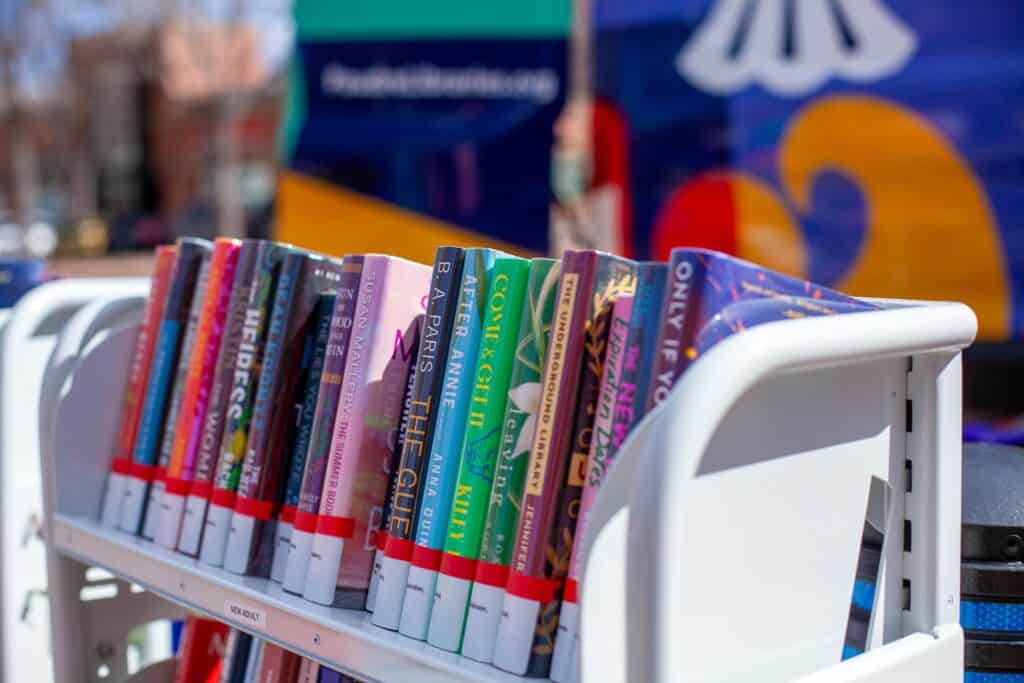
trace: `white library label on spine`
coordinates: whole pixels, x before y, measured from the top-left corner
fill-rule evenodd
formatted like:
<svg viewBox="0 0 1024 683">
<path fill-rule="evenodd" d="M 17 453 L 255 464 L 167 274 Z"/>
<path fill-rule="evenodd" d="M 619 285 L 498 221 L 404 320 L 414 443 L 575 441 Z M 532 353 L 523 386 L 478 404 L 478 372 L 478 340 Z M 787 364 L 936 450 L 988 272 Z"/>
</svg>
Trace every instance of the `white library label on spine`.
<svg viewBox="0 0 1024 683">
<path fill-rule="evenodd" d="M 336 590 L 337 580 L 344 544 L 343 538 L 321 534 L 316 534 L 313 541 L 303 597 L 313 602 L 324 605 L 333 605 Z"/>
<path fill-rule="evenodd" d="M 524 675 L 527 669 L 534 636 L 535 627 L 540 611 L 540 602 L 506 593 L 504 597 L 495 645 L 493 663 L 498 668 L 519 675 Z"/>
<path fill-rule="evenodd" d="M 502 587 L 478 583 L 474 583 L 471 594 L 464 639 L 462 645 L 462 654 L 474 660 L 486 663 L 492 663 L 495 644 L 505 591 Z"/>
<path fill-rule="evenodd" d="M 399 632 L 406 636 L 420 640 L 426 639 L 437 579 L 438 572 L 416 566 L 410 566 L 399 628 Z"/>
<path fill-rule="evenodd" d="M 208 510 L 204 528 L 202 546 L 200 554 L 200 561 L 215 567 L 221 567 L 223 563 L 229 526 L 233 512 L 232 508 L 211 504 Z"/>
<path fill-rule="evenodd" d="M 146 505 L 142 536 L 150 540 L 154 540 L 160 521 L 160 506 L 165 489 L 165 482 L 156 479 L 150 486 L 147 505 Z"/>
<path fill-rule="evenodd" d="M 242 514 L 236 511 L 231 518 L 224 559 L 223 568 L 228 571 L 238 574 L 244 574 L 248 567 L 248 562 L 254 536 L 256 523 L 255 518 Z"/>
<path fill-rule="evenodd" d="M 291 545 L 292 525 L 288 523 L 279 520 L 276 525 L 275 532 L 274 553 L 271 570 L 271 579 L 279 584 L 283 582 Z"/>
<path fill-rule="evenodd" d="M 409 561 L 385 556 L 382 561 L 372 621 L 375 625 L 392 630 L 399 628 L 409 571 Z"/>
<path fill-rule="evenodd" d="M 454 652 L 458 651 L 465 621 L 466 607 L 472 583 L 471 581 L 442 573 L 438 576 L 428 632 L 427 642 L 435 647 Z"/>
<path fill-rule="evenodd" d="M 110 529 L 116 529 L 119 525 L 121 517 L 121 508 L 124 496 L 124 491 L 129 477 L 112 471 L 108 476 L 106 489 L 101 517 L 101 526 Z"/>
<path fill-rule="evenodd" d="M 366 606 L 366 610 L 374 613 L 381 566 L 384 556 L 382 550 L 378 549 L 375 552 L 373 566 L 367 595 Z"/>
<path fill-rule="evenodd" d="M 299 595 L 303 594 L 307 579 L 311 551 L 314 537 L 314 533 L 293 529 L 290 541 L 290 546 L 283 579 L 283 587 L 285 591 Z"/>
<path fill-rule="evenodd" d="M 148 484 L 145 480 L 129 477 L 126 483 L 121 508 L 120 530 L 137 535 L 142 519 L 143 509 L 147 496 L 147 488 Z"/>
<path fill-rule="evenodd" d="M 577 603 L 562 602 L 551 666 L 550 679 L 556 683 L 568 683 L 571 675 L 571 665 L 574 641 L 578 625 L 579 607 Z"/>
<path fill-rule="evenodd" d="M 160 502 L 159 521 L 156 531 L 156 541 L 160 546 L 172 550 L 176 550 L 178 541 L 186 499 L 182 495 L 171 493 L 165 490 Z"/>
<path fill-rule="evenodd" d="M 186 500 L 181 531 L 178 544 L 178 550 L 183 553 L 195 557 L 199 551 L 208 503 L 208 498 L 190 495 Z"/>
</svg>

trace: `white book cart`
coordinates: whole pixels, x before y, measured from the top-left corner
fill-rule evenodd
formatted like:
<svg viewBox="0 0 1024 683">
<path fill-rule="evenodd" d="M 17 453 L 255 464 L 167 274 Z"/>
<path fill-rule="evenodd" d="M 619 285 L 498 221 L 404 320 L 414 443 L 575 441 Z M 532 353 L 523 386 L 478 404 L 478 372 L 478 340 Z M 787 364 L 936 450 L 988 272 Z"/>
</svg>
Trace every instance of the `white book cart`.
<svg viewBox="0 0 1024 683">
<path fill-rule="evenodd" d="M 976 317 L 963 305 L 884 302 L 877 312 L 765 324 L 725 340 L 691 368 L 666 403 L 646 418 L 622 448 L 593 512 L 582 605 L 582 680 L 586 683 L 698 681 L 824 681 L 960 683 L 963 677 L 963 637 L 959 625 L 961 351 L 976 335 Z M 135 329 L 122 325 L 85 343 L 55 392 L 42 396 L 43 412 L 52 411 L 52 430 L 41 442 L 56 681 L 96 681 L 104 652 L 97 642 L 131 621 L 190 609 L 216 618 L 366 681 L 489 681 L 510 683 L 521 679 L 374 626 L 364 612 L 321 607 L 287 594 L 270 581 L 214 570 L 148 542 L 99 527 L 97 521 Z M 841 662 L 863 530 L 867 518 L 880 520 L 886 535 L 865 654 Z M 87 567 L 105 567 L 131 599 L 81 601 Z"/>
</svg>

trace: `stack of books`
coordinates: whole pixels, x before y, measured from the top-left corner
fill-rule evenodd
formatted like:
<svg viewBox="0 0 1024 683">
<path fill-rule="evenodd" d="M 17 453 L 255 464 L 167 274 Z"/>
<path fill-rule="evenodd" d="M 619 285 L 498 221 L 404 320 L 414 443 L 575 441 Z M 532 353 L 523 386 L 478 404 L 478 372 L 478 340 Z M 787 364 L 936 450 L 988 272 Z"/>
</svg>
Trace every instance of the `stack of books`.
<svg viewBox="0 0 1024 683">
<path fill-rule="evenodd" d="M 687 368 L 719 341 L 750 326 L 792 318 L 864 311 L 873 305 L 712 251 L 677 248 L 668 263 L 642 263 L 594 251 L 567 251 L 561 259 L 526 259 L 484 248 L 439 247 L 432 267 L 383 254 L 347 255 L 338 259 L 271 242 L 185 239 L 158 252 L 153 285 L 135 347 L 102 517 L 103 523 L 236 573 L 266 577 L 318 604 L 371 611 L 373 624 L 518 674 L 567 682 L 578 676 L 578 590 L 589 512 L 617 453 L 643 416 L 664 401 Z"/>
<path fill-rule="evenodd" d="M 214 620 L 198 617 L 189 617 L 185 622 L 182 641 L 176 657 L 175 683 L 361 683 L 356 679 L 342 674 L 272 643 L 245 633 Z"/>
</svg>

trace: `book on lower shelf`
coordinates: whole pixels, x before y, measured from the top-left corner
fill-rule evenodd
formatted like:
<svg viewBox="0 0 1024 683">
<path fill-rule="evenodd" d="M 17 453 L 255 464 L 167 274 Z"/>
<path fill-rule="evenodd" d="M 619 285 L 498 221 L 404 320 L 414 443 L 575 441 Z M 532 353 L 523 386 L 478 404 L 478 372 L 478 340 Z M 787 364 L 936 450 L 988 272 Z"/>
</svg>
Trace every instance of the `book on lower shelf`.
<svg viewBox="0 0 1024 683">
<path fill-rule="evenodd" d="M 524 259 L 487 249 L 439 247 L 432 267 L 381 254 L 318 255 L 268 241 L 217 240 L 206 277 L 199 276 L 207 244 L 184 238 L 173 253 L 162 250 L 133 357 L 112 472 L 131 472 L 124 454 L 135 452 L 135 470 L 155 471 L 161 438 L 172 444 L 165 519 L 159 519 L 158 541 L 203 573 L 221 566 L 235 574 L 273 579 L 266 589 L 315 610 L 367 610 L 366 626 L 402 643 L 424 640 L 441 656 L 452 653 L 520 675 L 566 682 L 578 678 L 578 615 L 588 517 L 618 450 L 648 410 L 665 399 L 686 370 L 719 342 L 752 326 L 796 318 L 868 311 L 873 305 L 718 253 L 697 249 L 674 249 L 669 263 L 642 263 L 595 251 L 569 251 L 560 259 Z M 274 680 L 331 680 L 331 671 L 288 655 L 275 644 L 255 645 L 232 633 L 220 680 L 248 680 L 259 672 Z M 140 532 L 142 506 L 120 502 L 122 530 Z M 197 320 L 189 362 L 181 362 L 185 316 L 191 308 Z M 104 524 L 117 520 L 106 494 Z"/>
</svg>

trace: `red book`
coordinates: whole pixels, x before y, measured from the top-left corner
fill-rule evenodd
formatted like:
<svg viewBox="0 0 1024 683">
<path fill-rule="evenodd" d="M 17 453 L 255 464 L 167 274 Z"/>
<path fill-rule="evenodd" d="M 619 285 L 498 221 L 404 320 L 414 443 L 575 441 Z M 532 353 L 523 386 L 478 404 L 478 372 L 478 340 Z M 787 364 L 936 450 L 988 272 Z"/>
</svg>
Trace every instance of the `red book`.
<svg viewBox="0 0 1024 683">
<path fill-rule="evenodd" d="M 256 683 L 296 683 L 298 679 L 302 658 L 298 655 L 269 642 L 265 642 L 260 662 L 260 667 Z"/>
<path fill-rule="evenodd" d="M 222 666 L 226 645 L 228 629 L 227 625 L 210 619 L 191 616 L 187 619 L 184 629 L 184 638 L 181 646 L 174 682 L 179 683 L 194 683 L 198 681 L 216 680 L 213 676 L 215 670 Z"/>
<path fill-rule="evenodd" d="M 149 295 L 138 331 L 121 408 L 120 424 L 114 447 L 110 478 L 102 514 L 102 524 L 110 528 L 116 528 L 120 519 L 120 503 L 123 497 L 121 478 L 127 475 L 132 463 L 134 447 L 142 410 L 146 387 L 176 251 L 175 246 L 162 246 L 156 248 L 154 271 Z"/>
</svg>

